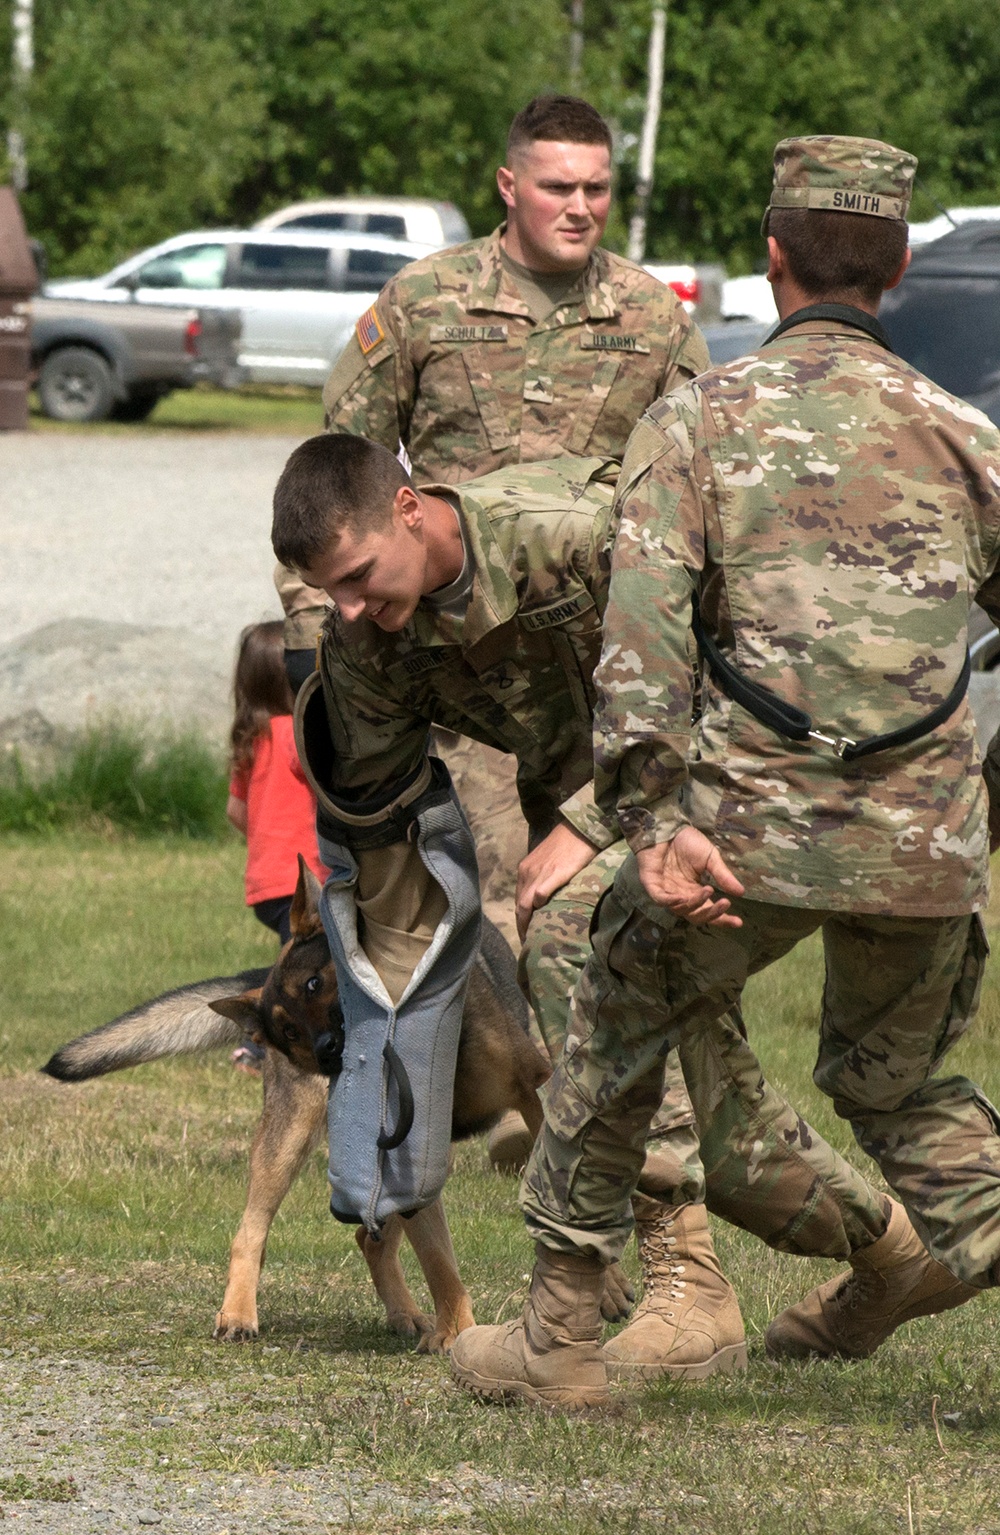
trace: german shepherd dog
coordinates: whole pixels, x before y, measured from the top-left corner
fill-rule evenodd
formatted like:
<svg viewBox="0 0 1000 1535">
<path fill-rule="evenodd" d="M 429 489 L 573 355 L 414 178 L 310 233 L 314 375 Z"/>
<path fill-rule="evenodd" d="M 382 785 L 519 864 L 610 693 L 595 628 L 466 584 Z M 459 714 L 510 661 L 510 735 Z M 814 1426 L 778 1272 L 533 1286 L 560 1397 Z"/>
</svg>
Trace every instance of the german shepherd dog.
<svg viewBox="0 0 1000 1535">
<path fill-rule="evenodd" d="M 78 1081 L 164 1057 L 239 1043 L 248 1031 L 266 1047 L 263 1068 L 263 1108 L 251 1149 L 249 1194 L 244 1214 L 231 1249 L 227 1287 L 213 1336 L 224 1341 L 248 1341 L 258 1335 L 257 1290 L 270 1226 L 281 1203 L 325 1129 L 329 1073 L 337 1069 L 344 1035 L 335 969 L 319 914 L 319 884 L 300 858 L 300 875 L 291 913 L 291 938 L 273 968 L 205 981 L 169 992 L 62 1046 L 42 1069 L 60 1081 Z M 551 1070 L 526 1033 L 527 1006 L 518 986 L 514 956 L 498 930 L 487 921 L 468 987 L 456 1068 L 452 1135 L 457 1141 L 488 1128 L 508 1109 L 518 1110 L 534 1136 L 543 1119 L 537 1091 Z M 392 1331 L 417 1339 L 420 1352 L 446 1352 L 459 1332 L 474 1323 L 470 1303 L 458 1271 L 441 1198 L 405 1220 L 393 1215 L 376 1241 L 361 1227 L 355 1233 Z M 404 1233 L 415 1250 L 436 1308 L 433 1319 L 421 1312 L 408 1289 L 398 1255 Z"/>
</svg>

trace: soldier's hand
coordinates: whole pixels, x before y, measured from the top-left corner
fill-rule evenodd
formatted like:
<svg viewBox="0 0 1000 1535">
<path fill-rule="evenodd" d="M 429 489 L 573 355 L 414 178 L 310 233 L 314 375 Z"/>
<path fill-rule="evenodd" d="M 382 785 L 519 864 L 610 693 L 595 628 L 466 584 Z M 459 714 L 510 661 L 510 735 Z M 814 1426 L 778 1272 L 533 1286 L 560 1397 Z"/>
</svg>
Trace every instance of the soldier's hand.
<svg viewBox="0 0 1000 1535">
<path fill-rule="evenodd" d="M 596 856 L 597 849 L 565 822 L 561 822 L 519 863 L 516 888 L 516 918 L 519 937 L 523 943 L 534 910 L 544 905 L 557 890 L 567 883 Z"/>
<path fill-rule="evenodd" d="M 671 842 L 655 845 L 636 854 L 640 879 L 645 891 L 654 901 L 693 924 L 738 927 L 742 925 L 741 919 L 730 912 L 729 896 L 738 897 L 744 893 L 744 887 L 727 866 L 718 850 L 708 838 L 694 827 L 682 828 Z"/>
</svg>

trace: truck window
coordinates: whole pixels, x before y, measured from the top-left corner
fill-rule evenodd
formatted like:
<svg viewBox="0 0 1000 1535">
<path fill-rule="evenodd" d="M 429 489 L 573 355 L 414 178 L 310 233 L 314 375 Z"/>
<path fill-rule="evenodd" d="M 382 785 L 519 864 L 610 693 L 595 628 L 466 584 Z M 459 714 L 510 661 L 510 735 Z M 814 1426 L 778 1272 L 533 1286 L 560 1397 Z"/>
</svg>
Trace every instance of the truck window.
<svg viewBox="0 0 1000 1535">
<path fill-rule="evenodd" d="M 243 246 L 233 282 L 236 287 L 259 289 L 328 289 L 329 251 L 323 247 L 248 243 Z"/>
<path fill-rule="evenodd" d="M 364 248 L 356 248 L 349 250 L 344 280 L 346 291 L 365 291 L 376 292 L 395 274 L 415 258 L 396 252 Z"/>
<path fill-rule="evenodd" d="M 907 361 L 945 389 L 961 397 L 978 401 L 985 392 L 996 391 L 1000 377 L 1000 280 L 983 276 L 967 276 L 957 271 L 953 277 L 922 277 L 919 272 L 904 278 L 892 305 L 887 305 L 888 316 L 887 327 L 896 350 Z"/>
<path fill-rule="evenodd" d="M 226 264 L 226 247 L 220 243 L 189 246 L 159 255 L 140 267 L 135 274 L 141 286 L 155 288 L 188 288 L 198 290 L 219 289 L 222 285 Z"/>
<path fill-rule="evenodd" d="M 407 227 L 405 217 L 397 215 L 370 212 L 363 215 L 362 228 L 368 233 L 404 240 L 407 238 Z"/>
<path fill-rule="evenodd" d="M 320 212 L 322 213 L 303 214 L 282 222 L 280 228 L 285 229 L 299 228 L 326 231 L 333 230 L 337 231 L 357 227 L 357 217 L 344 212 Z"/>
</svg>

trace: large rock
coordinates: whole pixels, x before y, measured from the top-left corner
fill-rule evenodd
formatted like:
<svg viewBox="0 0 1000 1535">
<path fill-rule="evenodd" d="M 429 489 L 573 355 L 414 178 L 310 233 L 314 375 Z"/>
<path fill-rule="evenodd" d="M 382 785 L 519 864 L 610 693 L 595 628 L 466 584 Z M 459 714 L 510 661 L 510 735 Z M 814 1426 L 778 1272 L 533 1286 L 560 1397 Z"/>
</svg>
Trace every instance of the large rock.
<svg viewBox="0 0 1000 1535">
<path fill-rule="evenodd" d="M 111 719 L 134 721 L 155 733 L 193 729 L 221 748 L 229 726 L 233 655 L 222 654 L 212 639 L 179 628 L 149 627 L 84 618 L 68 618 L 47 624 L 0 647 L 0 747 L 10 753 L 16 746 L 28 760 L 80 728 Z"/>
</svg>

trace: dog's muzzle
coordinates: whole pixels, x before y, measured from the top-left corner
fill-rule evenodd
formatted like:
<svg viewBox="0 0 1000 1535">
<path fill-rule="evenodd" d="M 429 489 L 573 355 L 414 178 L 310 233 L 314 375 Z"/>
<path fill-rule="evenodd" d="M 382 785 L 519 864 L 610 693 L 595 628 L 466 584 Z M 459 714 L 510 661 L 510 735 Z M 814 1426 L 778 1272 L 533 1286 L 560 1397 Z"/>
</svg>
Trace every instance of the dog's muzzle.
<svg viewBox="0 0 1000 1535">
<path fill-rule="evenodd" d="M 313 1049 L 316 1061 L 321 1073 L 331 1078 L 340 1074 L 343 1067 L 344 1033 L 341 1021 L 331 1017 L 331 1028 L 318 1036 L 314 1042 Z"/>
</svg>

